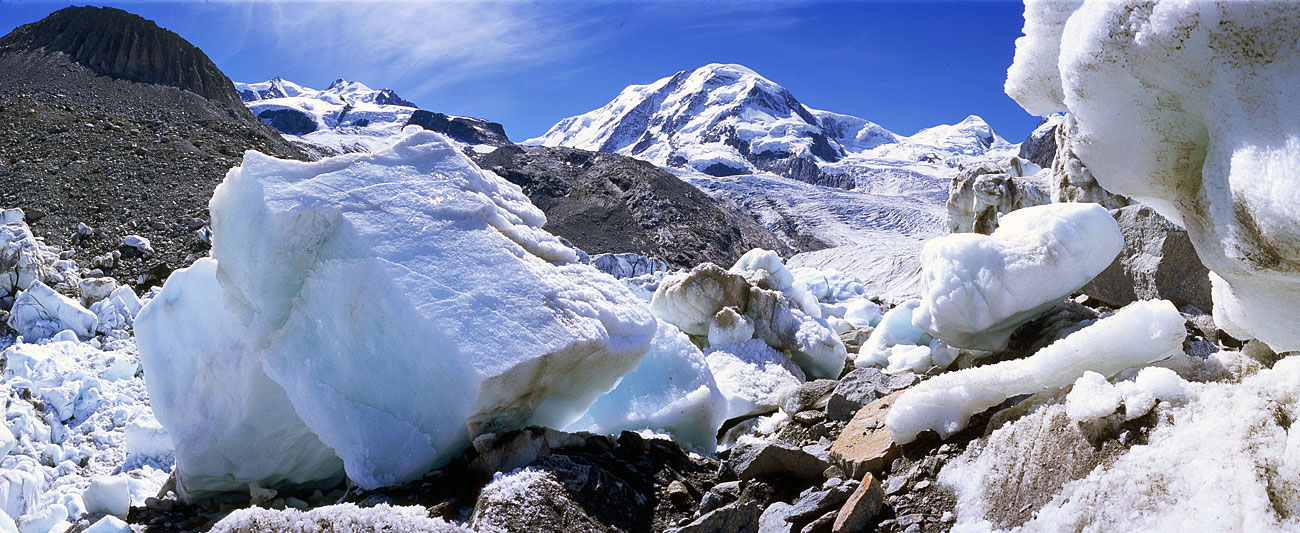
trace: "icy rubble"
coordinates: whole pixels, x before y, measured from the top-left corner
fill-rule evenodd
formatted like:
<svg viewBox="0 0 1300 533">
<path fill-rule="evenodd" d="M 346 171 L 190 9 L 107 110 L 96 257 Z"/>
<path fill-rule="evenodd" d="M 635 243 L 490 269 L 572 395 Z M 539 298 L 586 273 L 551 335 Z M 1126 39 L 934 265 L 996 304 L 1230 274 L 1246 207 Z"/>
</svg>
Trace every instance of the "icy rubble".
<svg viewBox="0 0 1300 533">
<path fill-rule="evenodd" d="M 687 334 L 707 338 L 719 317 L 742 316 L 754 327 L 753 335 L 774 349 L 788 351 L 790 358 L 811 378 L 838 377 L 847 359 L 847 352 L 837 334 L 821 316 L 821 303 L 785 268 L 777 254 L 764 250 L 753 250 L 745 254 L 728 272 L 710 262 L 700 265 L 690 271 L 667 276 L 656 292 L 650 306 L 651 311 L 661 319 L 678 327 Z"/>
<path fill-rule="evenodd" d="M 1012 332 L 1021 325 L 1039 316 L 1103 271 L 1123 248 L 1123 237 L 1115 221 L 1106 209 L 1096 204 L 1063 203 L 1024 208 L 1004 215 L 997 230 L 987 236 L 976 234 L 955 234 L 932 240 L 925 245 L 922 256 L 923 299 L 913 315 L 914 325 L 951 346 L 991 351 L 1004 349 Z"/>
<path fill-rule="evenodd" d="M 640 362 L 657 327 L 652 314 L 616 280 L 576 261 L 577 252 L 540 228 L 546 220 L 516 186 L 475 166 L 444 135 L 410 130 L 395 145 L 373 154 L 349 154 L 313 163 L 277 160 L 251 151 L 218 188 L 211 202 L 214 270 L 221 297 L 206 303 L 212 317 L 231 312 L 238 327 L 218 329 L 185 313 L 192 304 L 168 291 L 206 293 L 189 287 L 206 281 L 201 277 L 164 286 L 157 309 L 145 308 L 136 326 L 156 409 L 161 413 L 197 412 L 205 415 L 161 419 L 170 432 L 189 435 L 197 425 L 229 427 L 254 414 L 248 408 L 211 412 L 210 396 L 182 390 L 177 384 L 191 383 L 190 369 L 219 355 L 189 347 L 199 338 L 246 346 L 252 353 L 229 371 L 252 377 L 261 372 L 284 391 L 288 404 L 256 406 L 293 414 L 342 460 L 347 476 L 365 489 L 411 480 L 466 449 L 472 436 L 532 424 L 566 427 Z M 244 444 L 277 455 L 293 451 L 277 432 L 243 432 Z M 222 490 L 230 483 L 258 481 L 233 475 L 211 486 L 187 475 L 187 463 L 180 461 L 177 472 L 189 491 Z M 192 454 L 188 441 L 178 441 L 178 456 Z"/>
<path fill-rule="evenodd" d="M 1203 263 L 1223 280 L 1214 305 L 1231 316 L 1235 326 L 1280 351 L 1300 350 L 1300 308 L 1293 304 L 1300 300 L 1300 224 L 1294 210 L 1300 190 L 1296 169 L 1300 162 L 1300 130 L 1290 118 L 1300 113 L 1300 44 L 1294 37 L 1300 30 L 1296 7 L 1286 2 L 1202 2 L 1156 1 L 1136 6 L 1126 3 L 1040 1 L 1026 5 L 1025 37 L 1017 41 L 1016 59 L 1008 73 L 1006 92 L 1035 115 L 1068 110 L 1073 116 L 1072 149 L 1106 189 L 1140 201 L 1188 230 Z"/>
<path fill-rule="evenodd" d="M 1046 172 L 1033 163 L 1014 156 L 998 163 L 988 162 L 965 169 L 952 180 L 946 205 L 948 229 L 953 233 L 977 233 L 988 234 L 997 228 L 1001 216 L 1014 210 L 1049 203 L 1050 189 L 1046 181 Z"/>
<path fill-rule="evenodd" d="M 5 416 L 7 429 L 0 437 L 0 447 L 9 449 L 0 462 L 0 523 L 10 518 L 22 532 L 58 530 L 86 514 L 105 511 L 125 516 L 125 506 L 156 494 L 169 475 L 172 460 L 170 444 L 165 433 L 142 434 L 138 428 L 155 426 L 132 343 L 128 340 L 111 340 L 102 337 L 85 342 L 63 335 L 43 344 L 13 344 L 0 355 L 5 361 L 2 389 L 8 398 Z"/>
<path fill-rule="evenodd" d="M 1140 301 L 1132 304 L 1052 344 L 1029 357 L 940 375 L 925 381 L 904 393 L 896 402 L 885 419 L 896 443 L 911 442 L 921 431 L 934 430 L 944 438 L 965 428 L 970 417 L 1015 396 L 1068 385 L 1089 371 L 1108 376 L 1134 366 L 1144 365 L 1180 352 L 1186 334 L 1183 316 L 1168 301 Z"/>
</svg>

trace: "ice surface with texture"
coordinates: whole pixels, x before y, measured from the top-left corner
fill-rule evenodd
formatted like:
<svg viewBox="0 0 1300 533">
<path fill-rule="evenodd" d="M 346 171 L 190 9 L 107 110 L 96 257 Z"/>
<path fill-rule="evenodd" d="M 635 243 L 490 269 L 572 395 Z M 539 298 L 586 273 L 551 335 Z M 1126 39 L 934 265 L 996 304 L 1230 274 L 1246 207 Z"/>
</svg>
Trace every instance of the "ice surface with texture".
<svg viewBox="0 0 1300 533">
<path fill-rule="evenodd" d="M 8 325 L 30 342 L 48 338 L 63 330 L 70 330 L 80 338 L 87 339 L 94 334 L 97 324 L 97 316 L 84 308 L 77 301 L 60 294 L 39 281 L 35 281 L 25 290 L 21 291 L 14 301 L 9 317 Z"/>
<path fill-rule="evenodd" d="M 678 440 L 700 450 L 712 452 L 716 445 L 716 434 L 724 419 L 725 399 L 716 382 L 703 353 L 679 329 L 661 321 L 650 348 L 636 369 L 624 376 L 615 388 L 598 399 L 582 418 L 567 427 L 565 431 L 588 431 L 614 435 L 624 430 L 652 430 L 666 432 Z"/>
<path fill-rule="evenodd" d="M 770 275 L 771 283 L 770 289 L 780 291 L 797 303 L 803 312 L 815 318 L 821 318 L 821 309 L 815 296 L 809 292 L 803 281 L 795 277 L 793 273 L 786 267 L 778 254 L 772 250 L 752 249 L 741 256 L 731 268 L 730 272 L 748 272 L 765 271 Z"/>
<path fill-rule="evenodd" d="M 784 399 L 794 392 L 805 379 L 803 372 L 784 355 L 757 339 L 738 344 L 712 347 L 706 356 L 708 366 L 718 386 L 726 400 L 726 407 L 724 420 L 752 414 L 762 413 L 776 409 Z"/>
<path fill-rule="evenodd" d="M 1066 203 L 1036 206 L 1018 210 L 1003 216 L 997 229 L 990 235 L 956 234 L 934 239 L 926 244 L 922 254 L 923 298 L 912 319 L 916 326 L 952 346 L 991 351 L 1004 349 L 1012 332 L 1021 325 L 1039 316 L 1091 280 L 1111 263 L 1123 248 L 1123 235 L 1107 210 L 1098 204 Z"/>
<path fill-rule="evenodd" d="M 464 450 L 474 435 L 533 424 L 564 427 L 582 415 L 593 401 L 639 364 L 655 332 L 656 322 L 646 307 L 613 278 L 577 261 L 576 251 L 542 229 L 546 218 L 515 185 L 477 167 L 443 135 L 411 128 L 393 146 L 372 154 L 348 154 L 311 163 L 280 160 L 250 151 L 217 189 L 211 201 L 214 269 L 223 309 L 233 314 L 252 356 L 243 360 L 261 369 L 230 368 L 249 377 L 260 371 L 283 390 L 299 419 L 342 460 L 346 473 L 358 486 L 373 488 L 413 479 Z M 203 320 L 180 328 L 187 298 L 171 299 L 167 285 L 155 301 L 171 301 L 173 308 L 141 313 L 135 327 L 151 336 L 169 327 L 180 330 L 140 344 L 143 357 L 157 361 L 192 338 L 227 334 L 207 331 Z M 146 373 L 172 392 L 151 396 L 157 409 L 176 409 L 202 399 L 175 385 L 192 379 L 176 373 Z M 253 413 L 232 411 L 225 420 L 159 417 L 170 432 L 189 433 L 193 423 L 223 426 Z M 216 354 L 199 354 L 200 365 Z"/>
<path fill-rule="evenodd" d="M 1294 209 L 1300 199 L 1300 126 L 1291 118 L 1300 115 L 1300 9 L 1291 2 L 1164 1 L 1142 3 L 1033 1 L 1025 9 L 1026 36 L 1017 42 L 1016 59 L 1008 73 L 1007 93 L 1036 115 L 1068 110 L 1073 116 L 1072 149 L 1106 190 L 1134 198 L 1187 229 L 1202 262 L 1228 285 L 1216 294 L 1215 307 L 1231 311 L 1235 324 L 1280 352 L 1300 349 L 1300 305 L 1300 217 Z"/>
<path fill-rule="evenodd" d="M 925 381 L 901 395 L 885 418 L 896 443 L 910 442 L 922 431 L 933 430 L 946 437 L 963 429 L 971 416 L 992 407 L 1013 396 L 1036 393 L 1044 389 L 1069 385 L 1089 370 L 1107 377 L 1130 367 L 1143 365 L 1181 351 L 1181 345 L 1186 336 L 1183 317 L 1171 303 L 1161 300 L 1135 302 L 1083 329 L 1050 345 L 1029 357 L 940 375 Z"/>
<path fill-rule="evenodd" d="M 214 261 L 204 257 L 188 268 L 175 271 L 167 280 L 164 290 L 139 313 L 135 331 L 155 417 L 169 431 L 178 471 L 177 493 L 185 498 L 202 497 L 220 492 L 246 490 L 252 482 L 268 488 L 317 485 L 333 486 L 342 476 L 342 461 L 300 420 L 283 388 L 264 374 L 257 349 L 250 345 L 238 316 L 226 309 Z"/>
</svg>

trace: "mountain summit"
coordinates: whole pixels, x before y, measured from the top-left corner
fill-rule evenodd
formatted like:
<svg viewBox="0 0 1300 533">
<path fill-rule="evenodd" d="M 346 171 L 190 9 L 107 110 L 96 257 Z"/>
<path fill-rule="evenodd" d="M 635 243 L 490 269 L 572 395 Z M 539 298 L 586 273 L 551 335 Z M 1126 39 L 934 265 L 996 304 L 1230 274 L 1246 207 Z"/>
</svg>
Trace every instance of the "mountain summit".
<svg viewBox="0 0 1300 533">
<path fill-rule="evenodd" d="M 222 103 L 238 106 L 240 102 L 232 83 L 202 51 L 171 31 L 161 28 L 151 21 L 129 12 L 107 7 L 69 7 L 60 10 L 39 21 L 22 26 L 0 39 L 0 52 L 35 50 L 65 53 L 73 60 L 98 74 L 118 79 L 176 87 Z"/>
<path fill-rule="evenodd" d="M 803 181 L 846 188 L 862 188 L 873 172 L 928 174 L 942 170 L 927 167 L 959 167 L 968 158 L 1012 147 L 978 117 L 972 116 L 957 124 L 932 127 L 909 137 L 901 136 L 877 124 L 857 117 L 812 109 L 799 102 L 788 90 L 742 65 L 714 63 L 667 77 L 650 84 L 628 86 L 610 103 L 598 109 L 560 121 L 546 133 L 525 143 L 552 146 L 565 146 L 631 155 L 660 165 L 721 176 L 767 171 Z M 927 169 L 905 168 L 919 164 Z"/>
</svg>

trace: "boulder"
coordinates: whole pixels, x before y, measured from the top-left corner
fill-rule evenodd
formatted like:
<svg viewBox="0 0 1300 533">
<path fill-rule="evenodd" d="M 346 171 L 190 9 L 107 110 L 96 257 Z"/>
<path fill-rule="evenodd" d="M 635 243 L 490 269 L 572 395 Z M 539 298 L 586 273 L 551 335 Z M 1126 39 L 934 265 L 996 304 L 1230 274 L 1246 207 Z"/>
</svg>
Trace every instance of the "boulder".
<svg viewBox="0 0 1300 533">
<path fill-rule="evenodd" d="M 848 424 L 830 449 L 830 461 L 841 468 L 845 474 L 853 478 L 865 477 L 868 473 L 881 471 L 888 463 L 898 456 L 899 450 L 885 422 L 886 416 L 903 391 L 897 391 L 876 400 L 862 407 Z"/>
<path fill-rule="evenodd" d="M 758 531 L 758 523 L 761 511 L 757 504 L 753 502 L 741 502 L 737 501 L 706 512 L 697 519 L 682 527 L 667 530 L 671 533 L 713 533 L 718 532 L 751 533 Z"/>
<path fill-rule="evenodd" d="M 469 521 L 470 526 L 477 531 L 519 532 L 558 531 L 577 533 L 606 533 L 614 530 L 591 516 L 573 498 L 562 483 L 552 473 L 542 470 L 524 469 L 509 474 L 499 475 L 481 491 Z"/>
<path fill-rule="evenodd" d="M 880 513 L 884 503 L 885 495 L 878 479 L 873 474 L 867 474 L 838 512 L 832 528 L 832 533 L 851 533 L 865 530 L 868 523 Z"/>
<path fill-rule="evenodd" d="M 723 467 L 724 477 L 732 475 L 739 479 L 748 479 L 776 475 L 789 476 L 801 479 L 819 479 L 828 466 L 825 462 L 795 446 L 780 442 L 741 445 L 732 449 Z"/>
<path fill-rule="evenodd" d="M 1190 305 L 1200 309 L 1212 309 L 1211 284 L 1208 270 L 1201 262 L 1186 231 L 1163 217 L 1147 205 L 1129 205 L 1112 212 L 1124 236 L 1125 246 L 1115 261 L 1082 289 L 1085 294 L 1116 308 L 1138 300 L 1164 299 L 1172 302 L 1180 308 Z"/>
</svg>

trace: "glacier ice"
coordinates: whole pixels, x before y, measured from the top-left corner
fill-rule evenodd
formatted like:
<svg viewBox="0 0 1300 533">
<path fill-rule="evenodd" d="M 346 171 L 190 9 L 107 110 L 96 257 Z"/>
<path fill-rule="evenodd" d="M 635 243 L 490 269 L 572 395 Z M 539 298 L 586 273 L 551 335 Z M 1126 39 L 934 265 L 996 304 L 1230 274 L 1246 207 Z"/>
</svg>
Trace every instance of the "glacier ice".
<svg viewBox="0 0 1300 533">
<path fill-rule="evenodd" d="M 706 353 L 706 361 L 726 402 L 724 420 L 775 410 L 806 379 L 804 373 L 783 354 L 772 348 L 759 339 L 752 339 L 743 343 L 713 347 Z"/>
<path fill-rule="evenodd" d="M 1033 114 L 1068 111 L 1073 115 L 1072 150 L 1107 190 L 1136 199 L 1187 230 L 1203 263 L 1223 279 L 1223 289 L 1216 291 L 1215 306 L 1233 315 L 1233 323 L 1279 352 L 1300 349 L 1300 305 L 1300 220 L 1294 208 L 1300 198 L 1300 128 L 1292 118 L 1300 114 L 1300 41 L 1300 10 L 1290 2 L 1168 1 L 1137 3 L 1031 1 L 1026 7 L 1026 36 L 1017 42 L 1016 60 L 1008 72 L 1006 92 Z"/>
<path fill-rule="evenodd" d="M 158 421 L 166 428 L 175 450 L 178 495 L 184 498 L 199 498 L 221 492 L 246 490 L 252 482 L 271 489 L 286 486 L 333 485 L 342 475 L 342 461 L 302 422 L 282 387 L 265 375 L 255 346 L 251 346 L 238 316 L 226 308 L 213 259 L 203 258 L 188 268 L 174 271 L 159 294 L 140 312 L 134 328 L 152 408 Z"/>
<path fill-rule="evenodd" d="M 262 373 L 282 389 L 299 420 L 342 460 L 348 478 L 369 489 L 413 479 L 464 450 L 473 435 L 536 424 L 563 427 L 581 416 L 596 398 L 638 365 L 657 329 L 647 308 L 613 278 L 577 261 L 576 251 L 542 229 L 545 217 L 516 186 L 475 166 L 442 134 L 412 129 L 393 145 L 373 154 L 349 154 L 311 163 L 278 160 L 252 151 L 227 176 L 211 200 L 215 286 L 222 307 L 185 301 L 195 296 L 169 296 L 169 284 L 137 319 L 142 357 L 157 362 L 192 336 L 230 337 L 230 331 L 201 331 L 203 324 L 177 328 L 187 306 L 207 306 L 211 313 L 227 312 L 250 353 L 229 370 L 252 379 Z M 177 413 L 200 398 L 177 386 L 191 377 L 145 371 L 151 384 L 164 382 L 153 402 Z M 190 434 L 194 425 L 215 423 L 218 428 L 255 413 L 235 411 L 214 419 L 159 416 L 169 433 Z M 200 364 L 218 355 L 200 352 L 193 357 Z M 187 469 L 178 452 L 178 470 L 183 478 Z"/>
<path fill-rule="evenodd" d="M 820 316 L 821 304 L 794 279 L 775 254 L 764 250 L 754 250 L 746 254 L 730 272 L 710 263 L 701 264 L 690 271 L 666 276 L 651 301 L 650 309 L 659 318 L 696 337 L 708 337 L 712 326 L 716 335 L 724 335 L 723 331 L 734 326 L 744 328 L 722 312 L 727 308 L 746 319 L 754 327 L 753 336 L 764 341 L 773 348 L 786 351 L 808 376 L 815 378 L 838 378 L 847 358 L 847 350 L 827 321 L 805 313 L 803 307 L 813 308 Z M 789 295 L 805 299 L 803 306 Z M 737 335 L 734 331 L 724 336 Z M 721 313 L 723 321 L 717 321 Z"/>
<path fill-rule="evenodd" d="M 94 335 L 98 320 L 95 314 L 84 308 L 77 301 L 62 295 L 39 281 L 33 281 L 25 290 L 21 291 L 15 299 L 9 316 L 8 325 L 29 342 L 51 337 L 63 330 L 70 330 L 80 338 L 87 339 Z"/>
<path fill-rule="evenodd" d="M 649 350 L 635 369 L 623 377 L 615 388 L 595 401 L 584 416 L 564 429 L 569 432 L 586 431 L 607 434 L 616 434 L 624 430 L 650 430 L 666 432 L 679 441 L 699 450 L 710 452 L 715 448 L 717 431 L 724 421 L 726 401 L 716 382 L 703 353 L 679 329 L 661 321 Z"/>
<path fill-rule="evenodd" d="M 934 239 L 926 244 L 922 256 L 923 299 L 913 315 L 913 324 L 954 347 L 993 351 L 1004 350 L 1012 332 L 1021 325 L 1039 316 L 1092 279 L 1109 265 L 1123 248 L 1123 237 L 1115 221 L 1106 209 L 1096 204 L 1065 203 L 1029 207 L 1003 215 L 997 229 L 990 235 L 956 234 Z"/>
<path fill-rule="evenodd" d="M 1105 376 L 1112 375 L 1130 367 L 1144 365 L 1181 351 L 1181 346 L 1186 336 L 1183 317 L 1169 301 L 1155 300 L 1136 302 L 1044 348 L 1028 358 L 1003 362 L 940 375 L 925 381 L 902 394 L 886 416 L 886 422 L 896 442 L 910 442 L 922 431 L 933 430 L 945 437 L 963 429 L 971 416 L 998 404 L 1010 397 L 1068 385 L 1089 371 Z"/>
<path fill-rule="evenodd" d="M 931 340 L 931 336 L 913 324 L 913 317 L 921 304 L 921 300 L 909 300 L 886 312 L 877 322 L 868 340 L 863 343 L 855 360 L 855 366 L 861 367 L 874 366 L 889 366 L 894 355 L 902 356 L 910 350 L 915 356 L 915 347 L 928 346 Z M 876 314 L 880 313 L 877 307 Z"/>
</svg>

